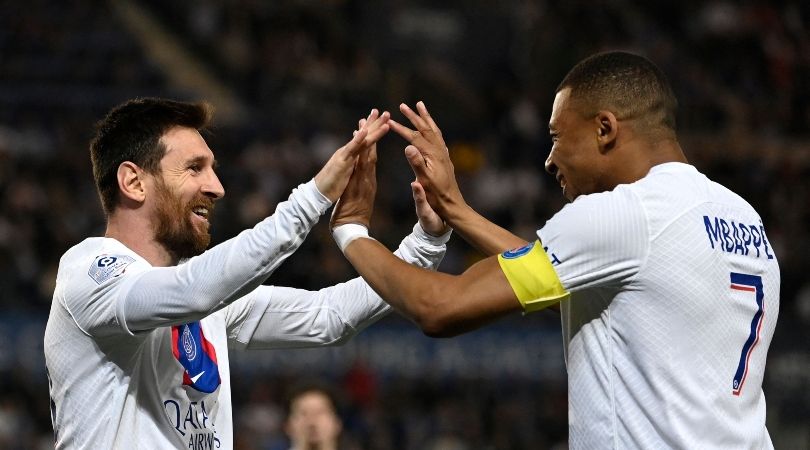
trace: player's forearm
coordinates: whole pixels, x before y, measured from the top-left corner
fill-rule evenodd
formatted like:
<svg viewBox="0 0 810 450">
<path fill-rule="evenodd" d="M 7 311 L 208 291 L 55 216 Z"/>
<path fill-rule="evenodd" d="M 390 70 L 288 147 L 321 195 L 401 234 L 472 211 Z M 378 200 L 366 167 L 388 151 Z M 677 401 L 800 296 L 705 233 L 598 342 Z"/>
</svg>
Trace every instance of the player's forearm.
<svg viewBox="0 0 810 450">
<path fill-rule="evenodd" d="M 507 230 L 489 221 L 467 205 L 446 210 L 443 217 L 456 231 L 464 240 L 487 256 L 498 254 L 510 249 L 521 247 L 527 244 L 527 241 L 513 234 Z"/>
<path fill-rule="evenodd" d="M 141 330 L 198 320 L 254 290 L 291 254 L 296 250 L 315 223 L 331 204 L 314 186 L 314 182 L 310 182 L 294 191 L 289 200 L 279 204 L 274 214 L 254 227 L 194 258 L 179 266 L 155 269 L 144 273 L 129 290 L 121 305 L 123 317 L 130 330 Z"/>
<path fill-rule="evenodd" d="M 316 291 L 312 291 L 276 286 L 272 287 L 262 286 L 252 293 L 253 308 L 263 312 L 257 320 L 248 315 L 241 319 L 242 325 L 234 324 L 228 326 L 240 329 L 234 340 L 250 349 L 324 346 L 341 344 L 378 320 L 390 311 L 390 306 L 381 299 L 361 277 Z M 444 255 L 446 248 L 444 243 L 450 236 L 434 237 L 427 235 L 418 227 L 414 227 L 414 231 L 403 240 L 395 254 L 406 263 L 428 269 L 435 270 Z M 231 310 L 240 305 L 231 305 Z"/>
<path fill-rule="evenodd" d="M 449 275 L 430 271 L 412 266 L 395 257 L 379 242 L 369 239 L 356 239 L 345 249 L 345 256 L 368 284 L 389 304 L 400 313 L 414 322 L 429 335 L 436 328 L 431 320 L 442 315 L 442 302 L 436 300 L 441 298 L 442 285 L 447 285 Z"/>
<path fill-rule="evenodd" d="M 379 243 L 370 239 L 358 238 L 348 244 L 344 251 L 345 255 L 360 274 L 379 295 L 400 313 L 417 324 L 426 335 L 437 337 L 451 336 L 475 329 L 504 315 L 520 309 L 520 305 L 506 279 L 498 267 L 497 258 L 491 257 L 476 263 L 459 276 L 429 271 L 406 264 L 393 256 Z"/>
</svg>

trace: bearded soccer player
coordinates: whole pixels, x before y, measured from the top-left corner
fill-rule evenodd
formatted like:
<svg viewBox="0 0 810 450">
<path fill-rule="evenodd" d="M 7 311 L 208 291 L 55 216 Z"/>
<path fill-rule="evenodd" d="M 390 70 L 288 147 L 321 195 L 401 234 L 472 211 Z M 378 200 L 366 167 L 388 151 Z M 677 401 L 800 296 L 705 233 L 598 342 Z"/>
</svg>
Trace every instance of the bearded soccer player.
<svg viewBox="0 0 810 450">
<path fill-rule="evenodd" d="M 560 309 L 569 384 L 569 440 L 571 449 L 729 448 L 742 449 L 774 448 L 765 425 L 766 407 L 762 388 L 767 352 L 778 317 L 780 286 L 779 267 L 759 214 L 740 196 L 707 178 L 686 160 L 675 133 L 676 99 L 663 73 L 646 58 L 623 52 L 608 52 L 585 59 L 569 72 L 557 89 L 549 124 L 553 145 L 544 166 L 557 179 L 569 203 L 537 231 L 537 240 L 529 243 L 479 216 L 466 204 L 458 188 L 442 134 L 421 101 L 415 111 L 402 104 L 401 109 L 416 130 L 391 121 L 392 128 L 412 144 L 404 150 L 434 209 L 464 238 L 490 256 L 457 276 L 429 272 L 402 264 L 366 235 L 359 217 L 334 217 L 333 234 L 350 262 L 381 296 L 431 335 L 450 335 L 468 331 L 513 311 L 529 313 L 554 304 Z"/>
<path fill-rule="evenodd" d="M 200 133 L 210 124 L 211 111 L 207 104 L 193 104 L 160 99 L 137 99 L 116 107 L 100 123 L 90 149 L 94 175 L 107 220 L 105 237 L 90 237 L 67 251 L 61 259 L 44 344 L 50 386 L 52 415 L 57 448 L 130 449 L 228 449 L 234 447 L 228 349 L 259 349 L 340 344 L 387 312 L 389 308 L 360 278 L 316 292 L 261 284 L 298 247 L 314 224 L 345 190 L 364 205 L 373 202 L 364 186 L 374 185 L 373 161 L 376 157 L 376 141 L 388 131 L 388 115 L 373 110 L 349 143 L 337 150 L 313 179 L 294 189 L 288 200 L 279 204 L 274 214 L 237 236 L 206 251 L 209 243 L 209 218 L 224 190 L 215 172 L 215 157 Z M 435 267 L 443 255 L 447 237 L 444 224 L 427 205 L 423 190 L 413 190 L 420 222 L 398 248 L 398 256 L 422 267 Z M 349 181 L 356 166 L 362 173 Z"/>
</svg>

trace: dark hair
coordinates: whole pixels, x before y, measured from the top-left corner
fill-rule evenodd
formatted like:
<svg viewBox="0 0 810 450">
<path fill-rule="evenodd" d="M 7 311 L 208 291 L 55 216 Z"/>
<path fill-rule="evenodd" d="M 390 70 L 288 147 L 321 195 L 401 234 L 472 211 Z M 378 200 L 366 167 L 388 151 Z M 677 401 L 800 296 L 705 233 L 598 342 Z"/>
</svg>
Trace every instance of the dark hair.
<svg viewBox="0 0 810 450">
<path fill-rule="evenodd" d="M 340 406 L 338 402 L 338 398 L 336 392 L 329 386 L 321 382 L 315 381 L 304 381 L 298 383 L 291 387 L 287 393 L 286 400 L 286 415 L 289 416 L 292 411 L 292 406 L 295 401 L 302 396 L 309 393 L 318 393 L 327 397 L 335 414 L 339 416 L 340 410 Z"/>
<path fill-rule="evenodd" d="M 166 150 L 160 139 L 167 131 L 176 126 L 192 128 L 202 131 L 210 125 L 214 110 L 208 102 L 189 103 L 157 98 L 140 98 L 131 100 L 114 107 L 104 118 L 96 124 L 96 134 L 90 145 L 91 160 L 95 182 L 105 214 L 109 217 L 119 202 L 118 192 L 117 169 L 123 162 L 130 161 L 149 173 L 159 173 L 160 169 L 159 163 Z"/>
<path fill-rule="evenodd" d="M 613 51 L 593 55 L 583 60 L 571 69 L 557 88 L 557 93 L 566 88 L 571 88 L 571 101 L 579 105 L 584 114 L 591 115 L 601 110 L 611 110 L 620 120 L 635 119 L 643 121 L 644 128 L 649 131 L 665 130 L 675 135 L 677 101 L 669 82 L 663 72 L 653 63 L 645 57 L 627 52 Z"/>
</svg>

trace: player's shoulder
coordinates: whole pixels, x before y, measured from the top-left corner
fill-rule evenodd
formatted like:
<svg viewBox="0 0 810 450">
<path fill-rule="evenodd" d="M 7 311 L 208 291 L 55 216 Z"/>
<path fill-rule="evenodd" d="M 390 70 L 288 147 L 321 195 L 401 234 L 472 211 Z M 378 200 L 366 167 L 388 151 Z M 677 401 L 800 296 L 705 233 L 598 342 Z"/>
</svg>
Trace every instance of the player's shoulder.
<svg viewBox="0 0 810 450">
<path fill-rule="evenodd" d="M 581 195 L 572 202 L 565 205 L 555 216 L 567 222 L 577 223 L 588 222 L 599 222 L 607 220 L 620 220 L 637 215 L 643 215 L 644 213 L 639 197 L 630 185 L 622 184 L 610 191 Z"/>
<path fill-rule="evenodd" d="M 648 175 L 641 180 L 631 185 L 647 210 L 652 222 L 661 222 L 662 227 L 676 218 L 695 210 L 700 209 L 707 205 L 722 205 L 723 208 L 744 211 L 749 215 L 756 215 L 756 212 L 749 202 L 733 191 L 707 177 L 693 166 L 683 163 L 668 163 L 653 167 Z"/>
<path fill-rule="evenodd" d="M 663 202 L 673 206 L 673 201 L 677 204 L 686 204 L 704 202 L 714 202 L 733 203 L 751 206 L 742 197 L 724 186 L 712 180 L 702 173 L 695 167 L 689 164 L 677 162 L 672 162 L 654 166 L 645 177 L 638 181 L 629 185 L 644 202 L 656 201 Z"/>
<path fill-rule="evenodd" d="M 555 236 L 564 236 L 569 240 L 582 241 L 612 239 L 625 235 L 632 230 L 637 239 L 644 240 L 646 235 L 646 213 L 637 195 L 626 185 L 620 185 L 611 191 L 582 195 L 578 197 L 572 202 L 566 205 L 550 219 L 546 223 L 542 229 L 537 231 L 541 241 L 550 240 Z"/>
<path fill-rule="evenodd" d="M 658 223 L 665 224 L 676 210 L 685 208 L 687 204 L 694 204 L 696 198 L 701 197 L 694 189 L 700 190 L 707 179 L 691 165 L 679 163 L 667 163 L 653 167 L 646 176 L 632 183 L 621 184 L 609 191 L 594 193 L 580 196 L 562 208 L 545 226 L 558 228 L 567 234 L 579 231 L 582 235 L 605 234 L 612 230 L 623 233 L 630 229 L 650 233 Z"/>
<path fill-rule="evenodd" d="M 68 250 L 61 258 L 57 278 L 57 284 L 63 284 L 67 282 L 97 286 L 120 276 L 133 268 L 144 264 L 149 265 L 141 257 L 115 239 L 100 237 L 93 237 L 86 239 Z"/>
</svg>

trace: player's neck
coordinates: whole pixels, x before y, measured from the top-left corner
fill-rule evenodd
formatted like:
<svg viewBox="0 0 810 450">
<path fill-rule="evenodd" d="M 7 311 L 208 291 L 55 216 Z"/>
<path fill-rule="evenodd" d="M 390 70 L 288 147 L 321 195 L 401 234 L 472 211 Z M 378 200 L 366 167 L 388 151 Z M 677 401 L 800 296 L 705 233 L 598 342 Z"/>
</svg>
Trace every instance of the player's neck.
<svg viewBox="0 0 810 450">
<path fill-rule="evenodd" d="M 623 157 L 615 161 L 617 163 L 612 172 L 616 178 L 613 185 L 632 183 L 645 177 L 653 167 L 664 163 L 675 162 L 687 163 L 688 162 L 677 140 L 670 139 L 653 142 L 639 142 L 639 147 L 623 153 Z"/>
<path fill-rule="evenodd" d="M 105 237 L 116 239 L 128 248 L 142 257 L 153 266 L 162 267 L 176 265 L 177 261 L 171 253 L 161 244 L 154 239 L 154 228 L 151 221 L 132 211 L 118 210 L 108 218 Z"/>
</svg>

